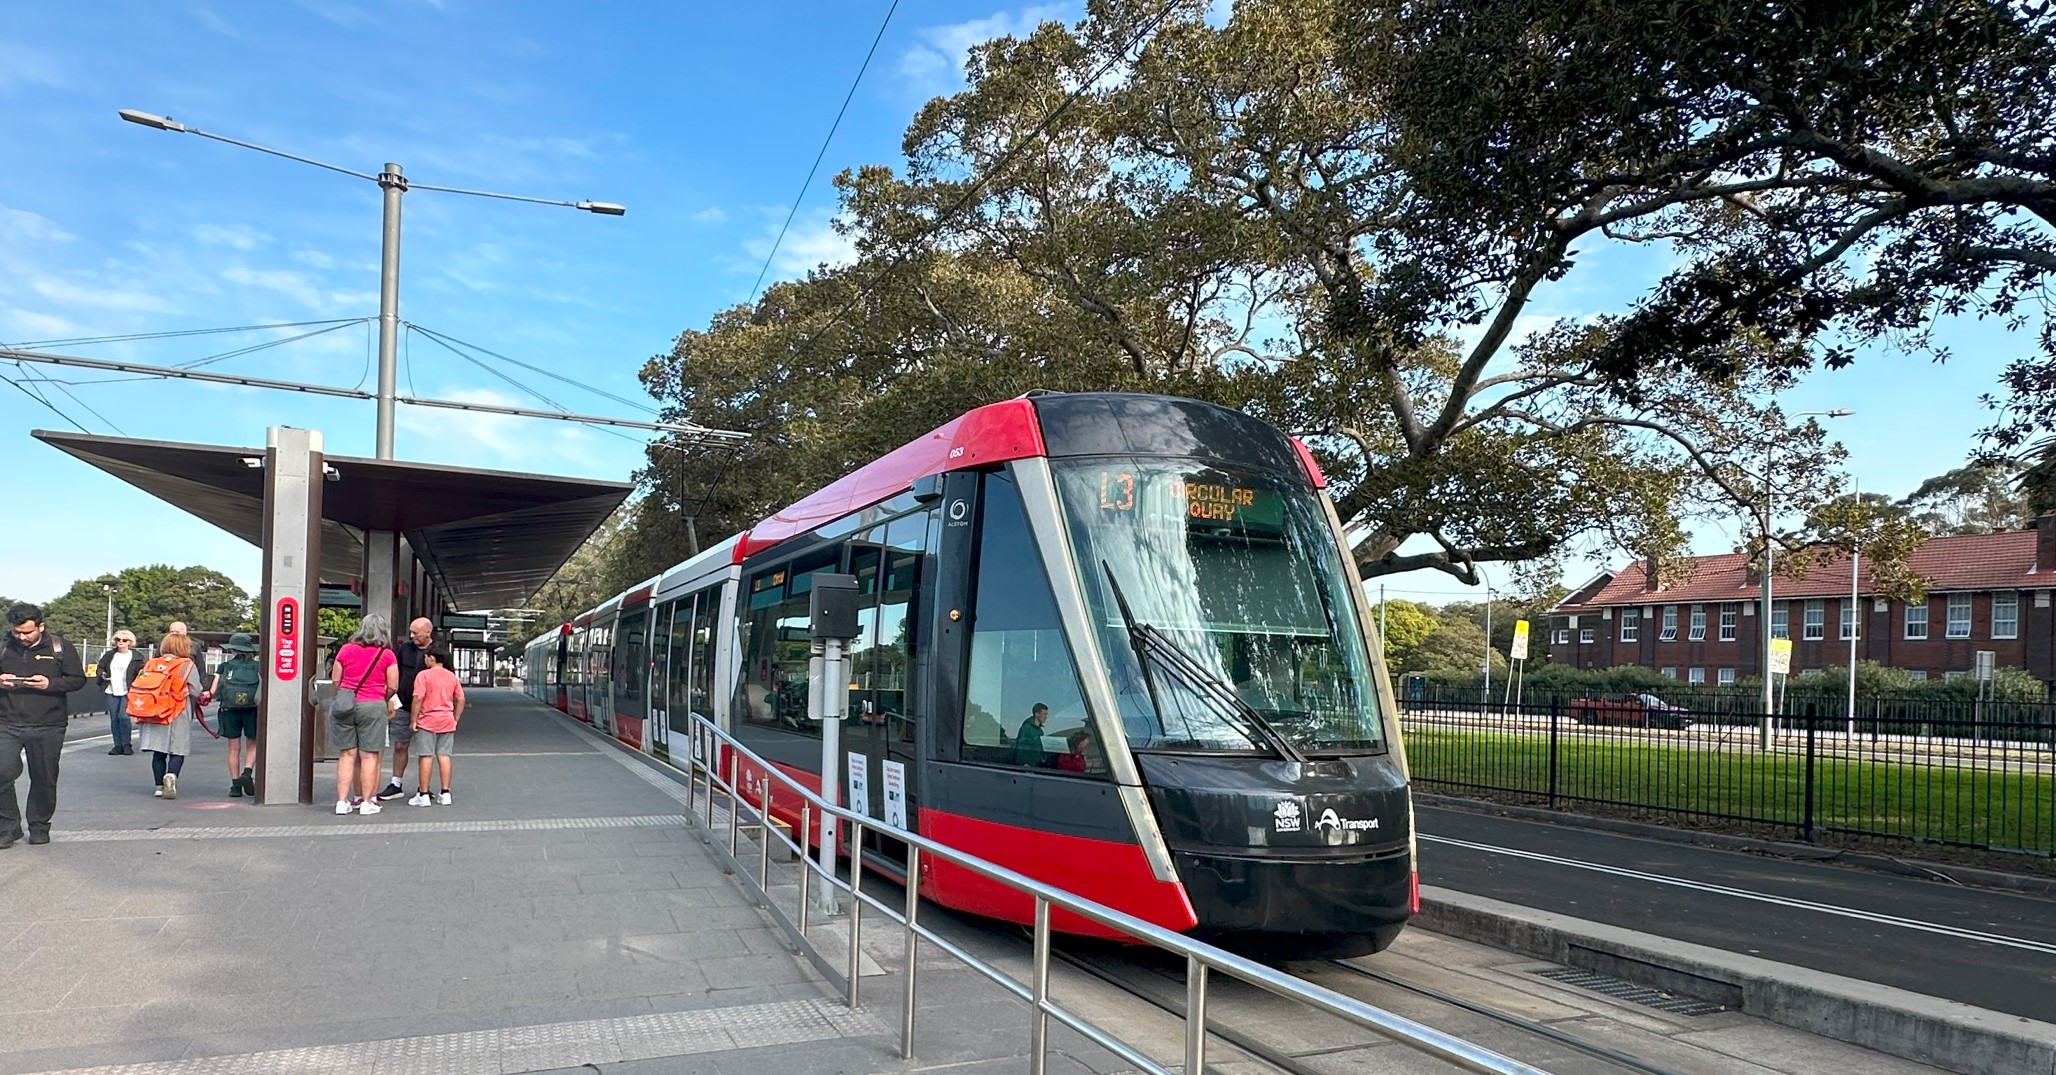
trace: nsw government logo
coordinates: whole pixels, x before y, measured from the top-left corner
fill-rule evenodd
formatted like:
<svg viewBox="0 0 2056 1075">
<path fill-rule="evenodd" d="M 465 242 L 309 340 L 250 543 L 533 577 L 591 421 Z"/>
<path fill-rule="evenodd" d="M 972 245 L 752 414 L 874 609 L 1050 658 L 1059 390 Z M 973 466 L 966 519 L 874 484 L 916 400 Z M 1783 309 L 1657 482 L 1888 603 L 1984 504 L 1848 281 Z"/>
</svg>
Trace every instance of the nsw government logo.
<svg viewBox="0 0 2056 1075">
<path fill-rule="evenodd" d="M 1290 801 L 1279 801 L 1274 812 L 1274 830 L 1281 833 L 1301 831 L 1302 825 L 1301 811 L 1297 803 Z"/>
</svg>

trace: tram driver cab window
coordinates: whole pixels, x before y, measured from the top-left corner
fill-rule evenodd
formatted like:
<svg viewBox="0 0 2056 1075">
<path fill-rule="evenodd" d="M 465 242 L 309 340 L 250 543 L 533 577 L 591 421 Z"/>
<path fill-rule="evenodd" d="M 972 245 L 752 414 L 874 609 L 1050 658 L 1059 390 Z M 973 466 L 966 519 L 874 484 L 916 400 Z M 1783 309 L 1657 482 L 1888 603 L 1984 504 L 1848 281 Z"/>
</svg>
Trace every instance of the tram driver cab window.
<svg viewBox="0 0 2056 1075">
<path fill-rule="evenodd" d="M 1047 578 L 1042 570 L 1024 570 L 1024 566 L 1042 563 L 1032 540 L 1016 486 L 1010 476 L 995 472 L 984 479 L 962 751 L 964 761 L 1103 777 L 1107 771 L 1104 754 L 1091 727 L 1071 655 L 1064 639 Z"/>
</svg>

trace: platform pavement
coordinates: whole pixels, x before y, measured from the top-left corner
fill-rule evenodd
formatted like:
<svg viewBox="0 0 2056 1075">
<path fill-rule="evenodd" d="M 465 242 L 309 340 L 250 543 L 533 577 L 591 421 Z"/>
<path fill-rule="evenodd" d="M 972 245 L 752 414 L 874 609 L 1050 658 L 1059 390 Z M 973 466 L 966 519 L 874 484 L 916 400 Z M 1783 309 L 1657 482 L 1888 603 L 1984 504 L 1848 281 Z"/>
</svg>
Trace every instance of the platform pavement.
<svg viewBox="0 0 2056 1075">
<path fill-rule="evenodd" d="M 84 1070 L 141 1075 L 259 1072 L 520 1072 L 689 1057 L 677 1070 L 819 1072 L 1023 1069 L 1025 1013 L 993 985 L 944 971 L 924 993 L 920 1057 L 897 1059 L 898 1004 L 888 990 L 854 1013 L 787 946 L 768 918 L 735 886 L 682 817 L 681 788 L 512 691 L 478 691 L 459 734 L 453 807 L 414 808 L 395 801 L 374 817 L 334 815 L 332 767 L 317 771 L 317 805 L 258 807 L 231 797 L 219 742 L 199 736 L 176 802 L 151 797 L 147 756 L 110 756 L 90 743 L 65 754 L 53 844 L 0 851 L 0 1074 Z M 1052 1072 L 1111 1071 L 1122 1066 L 1058 1028 Z"/>
</svg>

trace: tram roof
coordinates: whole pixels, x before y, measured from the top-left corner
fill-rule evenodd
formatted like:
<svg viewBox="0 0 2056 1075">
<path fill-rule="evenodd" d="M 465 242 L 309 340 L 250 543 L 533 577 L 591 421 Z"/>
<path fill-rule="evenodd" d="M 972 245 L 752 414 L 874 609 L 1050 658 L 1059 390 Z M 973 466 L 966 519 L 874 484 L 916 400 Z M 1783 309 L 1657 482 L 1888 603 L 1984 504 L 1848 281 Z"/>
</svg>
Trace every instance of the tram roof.
<svg viewBox="0 0 2056 1075">
<path fill-rule="evenodd" d="M 322 488 L 321 577 L 326 582 L 357 580 L 361 574 L 365 531 L 399 532 L 457 610 L 510 607 L 527 601 L 634 490 L 628 483 L 483 470 L 422 463 L 325 456 L 337 477 Z M 260 547 L 264 528 L 264 473 L 244 460 L 264 458 L 265 449 L 145 440 L 37 430 L 33 437 Z"/>
</svg>

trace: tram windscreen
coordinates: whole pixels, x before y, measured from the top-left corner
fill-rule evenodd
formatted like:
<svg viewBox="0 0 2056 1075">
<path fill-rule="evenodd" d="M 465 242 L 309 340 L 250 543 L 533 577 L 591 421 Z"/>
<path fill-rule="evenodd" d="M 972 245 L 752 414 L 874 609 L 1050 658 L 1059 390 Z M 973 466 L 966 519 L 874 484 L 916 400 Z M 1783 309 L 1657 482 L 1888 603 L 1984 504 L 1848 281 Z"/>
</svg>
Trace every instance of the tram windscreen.
<svg viewBox="0 0 2056 1075">
<path fill-rule="evenodd" d="M 1279 736 L 1307 756 L 1373 752 L 1384 748 L 1375 682 L 1336 543 L 1314 489 L 1269 476 L 1226 472 L 1180 459 L 1102 459 L 1057 463 L 1055 473 L 1079 574 L 1133 748 L 1265 752 Z"/>
</svg>

